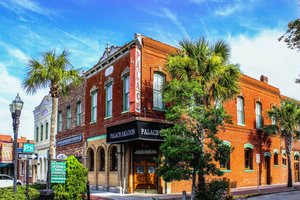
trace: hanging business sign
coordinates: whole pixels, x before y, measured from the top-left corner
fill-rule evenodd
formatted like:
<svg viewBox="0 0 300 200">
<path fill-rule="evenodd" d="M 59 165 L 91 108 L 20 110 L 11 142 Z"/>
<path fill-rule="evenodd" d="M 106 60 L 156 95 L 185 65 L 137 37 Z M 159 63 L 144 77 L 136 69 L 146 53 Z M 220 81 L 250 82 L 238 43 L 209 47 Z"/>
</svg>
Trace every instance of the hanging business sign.
<svg viewBox="0 0 300 200">
<path fill-rule="evenodd" d="M 66 162 L 62 161 L 51 161 L 51 183 L 65 183 L 66 179 Z"/>
<path fill-rule="evenodd" d="M 26 153 L 34 153 L 34 144 L 30 143 L 24 143 L 23 146 L 23 152 Z"/>
<path fill-rule="evenodd" d="M 141 52 L 136 46 L 135 59 L 135 112 L 140 113 L 141 111 Z"/>
<path fill-rule="evenodd" d="M 166 128 L 170 126 L 170 124 L 157 123 L 153 122 L 135 121 L 133 121 L 128 123 L 110 127 L 107 128 L 107 143 L 119 143 L 134 140 L 146 140 L 159 141 L 163 141 L 163 139 L 161 135 L 160 134 L 160 130 L 164 128 Z"/>
</svg>

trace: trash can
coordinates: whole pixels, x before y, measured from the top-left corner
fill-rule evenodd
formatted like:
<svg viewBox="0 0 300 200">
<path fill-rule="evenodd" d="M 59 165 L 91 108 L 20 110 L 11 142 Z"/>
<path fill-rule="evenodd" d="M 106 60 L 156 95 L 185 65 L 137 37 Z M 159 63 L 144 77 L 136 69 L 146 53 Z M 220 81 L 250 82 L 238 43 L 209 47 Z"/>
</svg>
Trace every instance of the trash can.
<svg viewBox="0 0 300 200">
<path fill-rule="evenodd" d="M 54 200 L 54 191 L 51 189 L 42 189 L 44 190 L 40 190 L 40 200 Z"/>
</svg>

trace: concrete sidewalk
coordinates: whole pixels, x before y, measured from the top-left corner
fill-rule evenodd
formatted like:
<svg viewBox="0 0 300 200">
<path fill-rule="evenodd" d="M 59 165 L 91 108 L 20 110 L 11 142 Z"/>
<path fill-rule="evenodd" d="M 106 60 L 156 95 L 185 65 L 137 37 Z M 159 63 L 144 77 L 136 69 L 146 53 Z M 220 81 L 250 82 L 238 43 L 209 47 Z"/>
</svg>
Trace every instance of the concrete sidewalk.
<svg viewBox="0 0 300 200">
<path fill-rule="evenodd" d="M 139 193 L 129 194 L 121 194 L 101 191 L 93 190 L 91 190 L 91 200 L 151 200 L 155 199 L 160 200 L 181 200 L 181 194 L 143 194 Z M 250 196 L 268 194 L 282 192 L 292 191 L 296 190 L 300 190 L 300 183 L 294 183 L 293 187 L 292 188 L 288 188 L 285 184 L 280 184 L 268 185 L 260 186 L 258 191 L 257 186 L 253 187 L 249 187 L 233 188 L 231 189 L 231 193 L 235 199 L 240 199 L 245 198 Z"/>
</svg>

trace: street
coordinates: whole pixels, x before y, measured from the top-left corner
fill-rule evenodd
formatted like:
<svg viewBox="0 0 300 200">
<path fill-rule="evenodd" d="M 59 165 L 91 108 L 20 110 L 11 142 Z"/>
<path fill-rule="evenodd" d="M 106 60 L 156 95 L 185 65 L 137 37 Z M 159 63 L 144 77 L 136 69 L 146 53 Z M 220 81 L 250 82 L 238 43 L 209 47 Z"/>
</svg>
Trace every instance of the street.
<svg viewBox="0 0 300 200">
<path fill-rule="evenodd" d="M 267 195 L 258 196 L 258 197 L 247 198 L 245 199 L 252 200 L 283 200 L 287 199 L 292 200 L 300 200 L 300 191 L 291 191 L 293 192 L 288 192 L 278 193 Z"/>
</svg>

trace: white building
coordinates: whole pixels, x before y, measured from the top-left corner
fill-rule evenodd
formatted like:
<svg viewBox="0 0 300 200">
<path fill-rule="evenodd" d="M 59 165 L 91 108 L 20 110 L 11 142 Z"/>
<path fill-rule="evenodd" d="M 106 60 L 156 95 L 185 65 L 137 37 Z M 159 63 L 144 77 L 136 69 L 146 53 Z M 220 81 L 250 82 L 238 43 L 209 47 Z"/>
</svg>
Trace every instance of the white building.
<svg viewBox="0 0 300 200">
<path fill-rule="evenodd" d="M 47 158 L 47 151 L 49 150 L 50 134 L 51 116 L 52 104 L 51 97 L 50 95 L 46 95 L 41 102 L 40 105 L 37 106 L 33 112 L 34 114 L 34 131 L 35 151 L 38 155 L 37 166 L 34 167 L 37 179 L 37 180 L 34 181 L 42 182 L 46 182 L 47 178 L 47 168 L 48 170 L 47 163 L 48 159 Z M 55 131 L 55 136 L 56 134 L 56 129 Z"/>
</svg>

